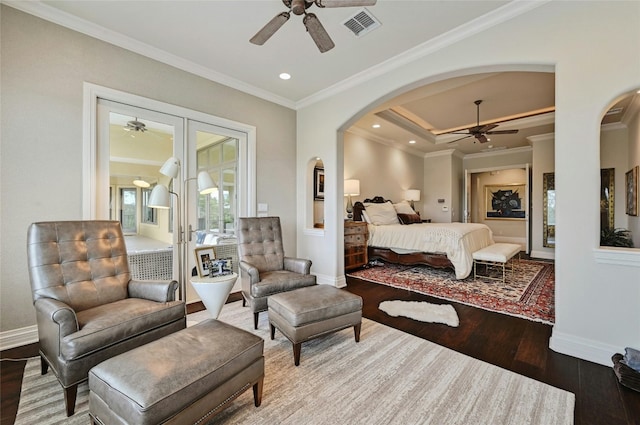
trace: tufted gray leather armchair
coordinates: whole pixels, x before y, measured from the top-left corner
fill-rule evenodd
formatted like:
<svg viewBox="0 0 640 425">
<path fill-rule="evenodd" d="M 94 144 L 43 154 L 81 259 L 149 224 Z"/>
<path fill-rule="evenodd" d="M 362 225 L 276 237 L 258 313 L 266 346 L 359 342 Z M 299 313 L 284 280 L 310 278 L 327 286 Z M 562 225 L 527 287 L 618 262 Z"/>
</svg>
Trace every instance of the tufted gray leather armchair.
<svg viewBox="0 0 640 425">
<path fill-rule="evenodd" d="M 254 314 L 254 328 L 257 329 L 259 312 L 267 311 L 267 302 L 268 296 L 316 284 L 316 276 L 310 274 L 311 260 L 285 257 L 283 248 L 281 227 L 279 217 L 260 217 L 258 218 L 239 218 L 238 239 L 239 263 L 241 272 L 241 278 L 243 301 L 243 307 L 248 302 L 249 306 Z"/>
<path fill-rule="evenodd" d="M 51 367 L 64 390 L 67 417 L 74 414 L 78 383 L 87 380 L 89 370 L 102 361 L 186 327 L 186 314 L 184 301 L 175 301 L 176 281 L 135 281 L 130 276 L 126 249 L 120 223 L 116 221 L 63 221 L 32 223 L 28 230 L 27 246 L 30 279 L 38 329 L 42 375 Z"/>
</svg>

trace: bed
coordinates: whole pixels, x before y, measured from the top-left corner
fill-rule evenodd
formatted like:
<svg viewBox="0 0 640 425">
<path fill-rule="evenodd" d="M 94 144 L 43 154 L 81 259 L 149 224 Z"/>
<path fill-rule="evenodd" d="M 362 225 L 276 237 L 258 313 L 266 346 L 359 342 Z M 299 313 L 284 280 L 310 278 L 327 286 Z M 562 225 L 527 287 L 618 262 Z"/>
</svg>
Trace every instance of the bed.
<svg viewBox="0 0 640 425">
<path fill-rule="evenodd" d="M 439 268 L 453 268 L 457 279 L 464 279 L 471 273 L 473 266 L 472 253 L 494 243 L 490 228 L 484 224 L 474 223 L 423 223 L 420 219 L 411 221 L 410 225 L 401 223 L 406 221 L 399 220 L 398 223 L 381 224 L 374 219 L 368 221 L 366 205 L 372 208 L 371 204 L 378 204 L 389 203 L 384 208 L 395 205 L 379 196 L 372 199 L 365 199 L 364 203 L 358 201 L 354 206 L 354 221 L 367 221 L 369 230 L 368 255 L 370 260 L 380 259 L 389 262 L 408 265 L 421 264 Z"/>
</svg>

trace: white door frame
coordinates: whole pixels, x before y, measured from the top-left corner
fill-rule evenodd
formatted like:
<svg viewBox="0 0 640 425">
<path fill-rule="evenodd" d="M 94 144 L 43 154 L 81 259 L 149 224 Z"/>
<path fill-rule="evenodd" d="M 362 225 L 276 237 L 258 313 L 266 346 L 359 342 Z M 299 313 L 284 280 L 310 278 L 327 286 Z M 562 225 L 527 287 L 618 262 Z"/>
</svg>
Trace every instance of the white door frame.
<svg viewBox="0 0 640 425">
<path fill-rule="evenodd" d="M 525 234 L 526 238 L 525 247 L 525 252 L 529 255 L 531 246 L 530 235 L 530 213 L 531 209 L 530 196 L 530 163 L 520 164 L 478 169 L 465 169 L 464 174 L 463 214 L 464 214 L 463 222 L 471 222 L 471 214 L 470 210 L 471 206 L 471 176 L 472 174 L 511 169 L 521 169 L 526 170 L 525 193 L 525 201 L 526 205 L 525 214 Z"/>
<path fill-rule="evenodd" d="M 99 170 L 108 170 L 108 166 L 98 163 L 108 161 L 109 155 L 99 151 L 105 148 L 98 145 L 98 98 L 134 106 L 175 116 L 210 124 L 246 134 L 246 138 L 239 163 L 244 163 L 245 167 L 242 177 L 245 181 L 239 189 L 243 191 L 243 201 L 239 203 L 239 209 L 238 213 L 244 216 L 256 216 L 256 128 L 253 126 L 196 111 L 86 82 L 83 87 L 83 190 L 82 215 L 84 219 L 93 219 L 104 217 L 104 211 L 100 211 L 101 205 L 98 201 L 104 204 L 104 194 L 99 193 L 100 189 L 108 186 L 108 177 L 98 173 Z"/>
</svg>

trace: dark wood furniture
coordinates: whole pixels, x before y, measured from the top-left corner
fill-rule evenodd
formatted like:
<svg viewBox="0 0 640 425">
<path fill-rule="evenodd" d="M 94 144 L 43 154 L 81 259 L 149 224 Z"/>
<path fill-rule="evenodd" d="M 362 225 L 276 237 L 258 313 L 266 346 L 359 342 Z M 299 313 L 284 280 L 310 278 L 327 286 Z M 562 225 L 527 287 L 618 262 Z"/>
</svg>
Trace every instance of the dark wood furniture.
<svg viewBox="0 0 640 425">
<path fill-rule="evenodd" d="M 368 230 L 367 223 L 360 221 L 344 221 L 344 256 L 345 270 L 349 270 L 364 266 L 368 263 L 368 254 L 367 250 L 368 234 Z"/>
<path fill-rule="evenodd" d="M 367 252 L 369 261 L 379 259 L 388 262 L 397 264 L 410 265 L 422 264 L 437 268 L 450 268 L 455 270 L 454 266 L 445 254 L 421 252 L 414 252 L 406 254 L 399 254 L 387 248 L 368 246 Z M 354 222 L 365 221 L 362 213 L 365 208 L 364 203 L 375 203 L 392 202 L 379 196 L 370 199 L 366 199 L 362 202 L 359 201 L 354 204 Z M 345 260 L 345 270 L 346 268 L 346 258 Z M 345 252 L 346 250 L 346 242 L 345 244 Z"/>
</svg>

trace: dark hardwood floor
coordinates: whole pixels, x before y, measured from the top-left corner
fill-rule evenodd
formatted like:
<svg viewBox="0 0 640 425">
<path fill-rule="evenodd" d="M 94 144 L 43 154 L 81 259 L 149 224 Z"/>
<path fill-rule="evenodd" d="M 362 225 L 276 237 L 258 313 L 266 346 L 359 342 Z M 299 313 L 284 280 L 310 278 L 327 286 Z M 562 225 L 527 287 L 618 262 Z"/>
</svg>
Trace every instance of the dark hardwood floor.
<svg viewBox="0 0 640 425">
<path fill-rule="evenodd" d="M 553 352 L 548 348 L 551 326 L 483 310 L 457 303 L 452 303 L 460 319 L 460 325 L 457 329 L 445 325 L 422 323 L 408 319 L 391 317 L 377 308 L 380 302 L 393 299 L 442 303 L 446 301 L 404 290 L 362 281 L 348 277 L 347 290 L 363 297 L 363 316 L 503 368 L 576 394 L 575 425 L 605 424 L 610 425 L 640 425 L 640 394 L 619 384 L 611 368 Z M 14 423 L 18 405 L 23 372 L 26 361 L 1 361 L 1 425 L 9 425 Z M 26 346 L 0 352 L 2 358 L 24 358 L 37 355 L 37 344 Z M 231 295 L 229 302 L 240 299 L 237 293 Z M 202 306 L 190 306 L 189 312 L 198 311 Z"/>
</svg>

